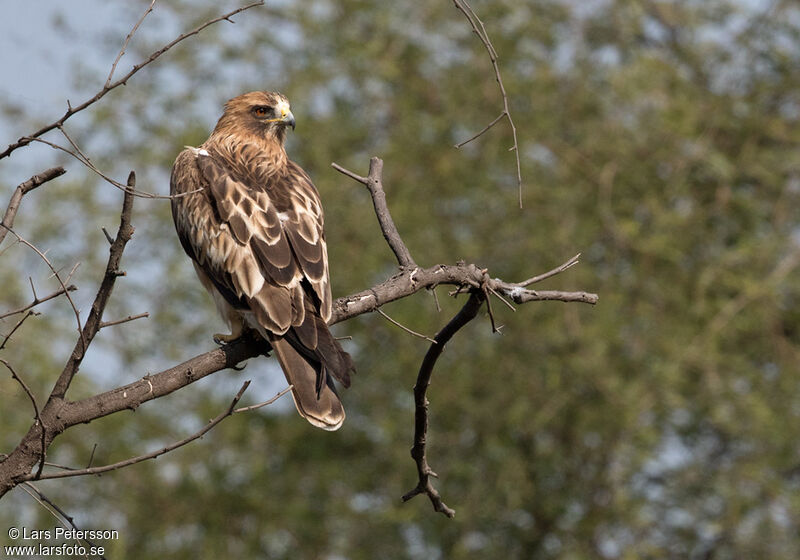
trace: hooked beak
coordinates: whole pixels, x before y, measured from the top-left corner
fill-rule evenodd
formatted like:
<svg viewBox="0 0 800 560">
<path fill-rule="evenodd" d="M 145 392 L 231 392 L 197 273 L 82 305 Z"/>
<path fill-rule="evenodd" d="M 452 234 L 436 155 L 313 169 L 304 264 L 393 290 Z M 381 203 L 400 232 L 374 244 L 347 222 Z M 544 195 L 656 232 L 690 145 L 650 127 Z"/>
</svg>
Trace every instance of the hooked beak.
<svg viewBox="0 0 800 560">
<path fill-rule="evenodd" d="M 290 109 L 288 102 L 280 100 L 276 107 L 277 117 L 276 121 L 289 127 L 290 125 L 293 130 L 295 129 L 295 119 Z"/>
<path fill-rule="evenodd" d="M 291 111 L 287 111 L 286 114 L 282 115 L 280 122 L 286 124 L 284 125 L 290 126 L 294 131 L 295 127 L 295 118 Z"/>
</svg>

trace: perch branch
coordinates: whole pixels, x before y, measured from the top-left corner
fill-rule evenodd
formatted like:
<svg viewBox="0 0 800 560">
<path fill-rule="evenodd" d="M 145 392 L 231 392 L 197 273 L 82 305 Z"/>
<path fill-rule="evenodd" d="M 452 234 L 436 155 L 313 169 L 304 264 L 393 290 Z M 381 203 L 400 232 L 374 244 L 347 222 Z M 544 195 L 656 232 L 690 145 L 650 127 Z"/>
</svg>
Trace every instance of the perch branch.
<svg viewBox="0 0 800 560">
<path fill-rule="evenodd" d="M 422 493 L 428 496 L 435 510 L 442 513 L 451 518 L 455 515 L 455 511 L 447 506 L 431 482 L 431 477 L 438 477 L 432 470 L 427 461 L 426 451 L 428 424 L 428 401 L 426 395 L 434 367 L 446 344 L 455 334 L 459 330 L 475 317 L 485 298 L 483 292 L 476 290 L 471 292 L 470 297 L 466 303 L 447 325 L 440 330 L 435 337 L 436 343 L 431 345 L 422 362 L 414 389 L 415 417 L 414 443 L 411 451 L 411 455 L 417 466 L 419 481 L 416 487 L 401 498 L 405 502 Z"/>
<path fill-rule="evenodd" d="M 49 445 L 56 437 L 71 426 L 92 421 L 123 410 L 134 410 L 142 404 L 175 391 L 218 371 L 233 367 L 250 358 L 263 354 L 269 347 L 257 337 L 245 337 L 158 373 L 146 376 L 132 383 L 77 401 L 69 401 L 63 396 L 77 370 L 84 347 L 79 343 L 51 393 L 50 398 L 40 413 L 42 425 L 47 425 L 45 444 Z M 598 295 L 584 292 L 534 291 L 516 284 L 490 278 L 486 269 L 462 262 L 452 265 L 438 265 L 425 269 L 417 268 L 400 239 L 398 246 L 403 248 L 407 257 L 398 259 L 414 266 L 402 266 L 399 272 L 381 283 L 359 293 L 338 299 L 334 303 L 330 325 L 377 309 L 387 303 L 406 297 L 423 289 L 431 289 L 441 284 L 456 286 L 458 291 L 469 291 L 484 302 L 486 291 L 493 291 L 517 303 L 546 300 L 577 301 L 594 304 Z M 106 273 L 83 331 L 87 345 L 102 323 L 102 311 L 110 293 L 113 279 L 122 274 L 118 269 L 122 249 L 132 233 L 130 214 L 133 197 L 129 191 L 125 193 L 119 233 L 113 239 Z M 15 450 L 0 463 L 0 496 L 16 485 L 33 477 L 31 470 L 41 459 L 39 442 L 43 436 L 40 425 L 33 425 Z M 372 178 L 361 178 L 376 186 L 370 192 L 372 196 L 381 198 L 380 160 L 374 158 L 370 167 Z M 383 198 L 386 219 L 379 220 L 387 241 L 391 236 L 386 231 L 399 237 Z M 469 301 L 461 316 L 464 321 L 471 305 Z M 81 469 L 85 475 L 99 472 Z M 403 250 L 397 249 L 395 255 L 404 255 Z M 443 338 L 447 333 L 445 328 L 439 333 Z M 376 210 L 380 208 L 380 202 L 375 202 Z M 346 176 L 356 175 L 345 171 Z M 77 476 L 73 470 L 69 476 Z M 130 180 L 134 187 L 133 175 Z"/>
</svg>

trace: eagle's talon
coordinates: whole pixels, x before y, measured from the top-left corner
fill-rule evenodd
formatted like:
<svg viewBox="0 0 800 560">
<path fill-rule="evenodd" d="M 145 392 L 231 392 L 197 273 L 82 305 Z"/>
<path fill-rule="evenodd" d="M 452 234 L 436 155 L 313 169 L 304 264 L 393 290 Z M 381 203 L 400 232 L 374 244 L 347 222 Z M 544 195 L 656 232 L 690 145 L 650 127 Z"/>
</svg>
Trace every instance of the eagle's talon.
<svg viewBox="0 0 800 560">
<path fill-rule="evenodd" d="M 215 343 L 221 346 L 228 344 L 237 340 L 241 337 L 241 333 L 233 333 L 229 335 L 219 333 L 213 334 L 213 339 Z"/>
</svg>

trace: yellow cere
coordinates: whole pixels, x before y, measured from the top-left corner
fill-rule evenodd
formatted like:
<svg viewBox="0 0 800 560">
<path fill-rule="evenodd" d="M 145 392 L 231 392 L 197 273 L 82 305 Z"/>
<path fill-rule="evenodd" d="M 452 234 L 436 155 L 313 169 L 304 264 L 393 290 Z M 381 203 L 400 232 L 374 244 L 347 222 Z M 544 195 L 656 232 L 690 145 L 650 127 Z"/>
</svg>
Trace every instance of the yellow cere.
<svg viewBox="0 0 800 560">
<path fill-rule="evenodd" d="M 285 117 L 290 111 L 290 106 L 288 102 L 281 100 L 276 106 L 276 111 L 280 114 L 281 118 Z"/>
</svg>

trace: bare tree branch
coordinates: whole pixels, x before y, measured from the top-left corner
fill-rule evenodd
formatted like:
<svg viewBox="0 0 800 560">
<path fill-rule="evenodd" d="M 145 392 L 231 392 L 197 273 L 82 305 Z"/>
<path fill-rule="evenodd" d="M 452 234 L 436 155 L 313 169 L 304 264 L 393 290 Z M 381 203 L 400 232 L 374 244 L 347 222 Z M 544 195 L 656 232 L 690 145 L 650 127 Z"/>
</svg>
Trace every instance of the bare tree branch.
<svg viewBox="0 0 800 560">
<path fill-rule="evenodd" d="M 69 386 L 81 363 L 91 342 L 101 327 L 102 315 L 110 297 L 117 277 L 124 274 L 119 268 L 123 252 L 127 242 L 131 239 L 134 230 L 131 224 L 131 217 L 134 197 L 132 193 L 126 190 L 123 196 L 123 202 L 119 229 L 109 252 L 109 257 L 104 277 L 79 338 L 68 361 L 56 382 L 50 395 L 49 401 L 56 399 L 63 399 Z M 135 174 L 132 170 L 129 176 L 127 184 L 133 191 L 136 181 Z"/>
<path fill-rule="evenodd" d="M 435 337 L 435 344 L 431 345 L 422 362 L 414 389 L 415 413 L 415 421 L 414 444 L 411 450 L 411 456 L 416 462 L 419 480 L 417 486 L 401 498 L 405 502 L 422 493 L 427 494 L 436 512 L 440 512 L 451 518 L 455 516 L 455 511 L 446 505 L 430 480 L 431 477 L 439 477 L 432 470 L 427 461 L 426 451 L 428 424 L 428 401 L 426 395 L 435 363 L 443 351 L 446 344 L 461 328 L 474 318 L 486 297 L 480 290 L 474 290 L 465 304 L 447 325 L 440 330 Z"/>
<path fill-rule="evenodd" d="M 403 325 L 378 308 L 376 311 L 378 313 L 390 322 L 395 325 L 399 327 L 410 334 L 416 337 L 424 339 L 433 343 L 436 341 L 426 335 L 417 332 Z"/>
<path fill-rule="evenodd" d="M 41 480 L 99 474 L 122 468 L 157 457 L 187 444 L 203 436 L 226 418 L 235 412 L 235 408 L 251 381 L 247 380 L 242 386 L 226 410 L 213 419 L 200 430 L 189 436 L 152 452 L 108 465 L 81 469 L 63 471 L 32 476 L 31 479 Z"/>
<path fill-rule="evenodd" d="M 113 321 L 105 322 L 107 321 L 101 321 L 98 327 L 100 329 L 125 323 L 138 319 L 143 318 L 149 318 L 149 312 L 145 312 L 135 315 L 129 316 L 125 318 Z"/>
<path fill-rule="evenodd" d="M 137 197 L 152 199 L 170 199 L 175 197 L 168 195 L 161 195 L 129 188 L 128 186 L 114 179 L 97 168 L 83 152 L 77 144 L 67 133 L 63 126 L 59 126 L 58 128 L 73 148 L 72 150 L 51 141 L 40 138 L 26 137 L 31 142 L 37 142 L 49 146 L 55 150 L 64 152 L 74 158 L 102 179 L 116 188 L 125 192 L 129 191 Z"/>
<path fill-rule="evenodd" d="M 0 320 L 1 320 L 13 315 L 25 312 L 40 304 L 55 298 L 67 292 L 71 292 L 77 290 L 77 288 L 74 284 L 66 285 L 66 288 L 60 288 L 52 293 L 40 298 L 34 294 L 34 300 L 27 305 L 21 308 L 8 311 L 0 315 Z"/>
<path fill-rule="evenodd" d="M 43 455 L 39 450 L 46 449 L 59 434 L 74 425 L 88 422 L 125 409 L 134 410 L 144 402 L 159 398 L 220 370 L 233 367 L 245 360 L 264 353 L 269 346 L 257 336 L 247 336 L 156 374 L 148 375 L 133 383 L 77 401 L 69 401 L 64 397 L 89 345 L 101 327 L 129 321 L 135 317 L 104 323 L 101 316 L 111 294 L 115 278 L 125 273 L 118 270 L 123 251 L 134 230 L 130 224 L 135 176 L 132 172 L 124 196 L 119 229 L 111 244 L 107 268 L 90 313 L 81 331 L 81 336 L 39 415 L 40 421 L 31 427 L 18 446 L 0 465 L 0 496 L 16 485 L 35 478 L 59 478 L 104 472 L 154 457 L 200 437 L 204 431 L 158 451 L 102 467 L 91 467 L 57 473 L 42 473 Z M 369 177 L 360 177 L 335 165 L 343 173 L 368 186 L 383 234 L 401 265 L 401 270 L 385 281 L 361 292 L 334 301 L 331 324 L 376 310 L 383 305 L 425 289 L 432 289 L 441 284 L 449 284 L 472 294 L 463 309 L 437 336 L 423 363 L 415 397 L 427 387 L 434 364 L 441 350 L 433 351 L 452 337 L 458 329 L 475 315 L 480 304 L 492 293 L 517 303 L 546 300 L 596 302 L 597 295 L 584 292 L 536 291 L 525 288 L 525 283 L 510 283 L 489 277 L 488 271 L 473 264 L 437 265 L 423 270 L 417 266 L 399 235 L 387 207 L 382 182 L 382 161 L 372 157 Z M 428 477 L 432 475 L 425 459 L 417 464 L 422 476 L 418 493 L 427 493 L 439 511 L 452 513 L 432 487 Z M 529 279 L 527 283 L 555 273 L 551 271 Z M 569 261 L 558 268 L 564 270 L 573 264 Z M 234 403 L 226 413 L 236 412 Z M 251 410 L 263 404 L 237 410 Z M 35 472 L 30 472 L 38 463 L 41 467 Z M 59 280 L 58 272 L 50 265 Z"/>
<path fill-rule="evenodd" d="M 29 135 L 21 138 L 16 142 L 8 146 L 0 155 L 0 159 L 7 157 L 18 148 L 29 145 L 33 139 L 37 138 L 54 129 L 60 127 L 73 115 L 85 109 L 98 101 L 115 88 L 126 84 L 129 79 L 140 70 L 154 61 L 177 44 L 190 37 L 197 34 L 209 26 L 224 20 L 231 22 L 231 17 L 239 13 L 254 7 L 263 5 L 265 0 L 261 0 L 239 8 L 208 21 L 188 32 L 182 34 L 153 53 L 145 60 L 137 64 L 125 75 L 111 84 L 107 84 L 91 98 L 73 108 L 68 102 L 68 109 L 61 118 Z"/>
<path fill-rule="evenodd" d="M 143 14 L 133 27 L 126 37 L 122 46 L 117 56 L 112 65 L 104 87 L 108 88 L 111 84 L 112 79 L 118 63 L 124 55 L 131 39 L 145 19 L 153 10 L 157 0 L 152 0 Z"/>
<path fill-rule="evenodd" d="M 510 112 L 508 98 L 502 79 L 498 62 L 498 56 L 493 46 L 483 23 L 478 17 L 466 0 L 453 0 L 455 7 L 463 13 L 468 20 L 474 32 L 484 45 L 488 53 L 503 100 L 503 112 L 482 130 L 467 140 L 455 146 L 459 148 L 484 134 L 505 116 L 508 120 L 513 135 L 513 145 L 509 150 L 515 152 L 519 200 L 519 207 L 522 208 L 522 185 L 521 166 L 516 127 Z"/>
<path fill-rule="evenodd" d="M 7 233 L 13 226 L 14 220 L 19 208 L 23 196 L 38 187 L 45 183 L 66 173 L 66 169 L 58 165 L 32 177 L 18 186 L 12 196 L 3 218 L 0 224 L 0 245 L 5 238 Z"/>
<path fill-rule="evenodd" d="M 367 187 L 371 195 L 375 211 L 379 221 L 383 235 L 396 257 L 400 266 L 413 268 L 417 266 L 399 234 L 387 206 L 382 180 L 383 161 L 379 158 L 374 157 L 370 159 L 369 173 L 367 177 L 362 177 L 341 167 L 337 163 L 332 163 L 333 168 Z"/>
<path fill-rule="evenodd" d="M 52 272 L 52 277 L 56 278 L 60 285 L 61 291 L 68 301 L 71 307 L 77 323 L 77 330 L 81 332 L 81 326 L 80 313 L 74 301 L 70 295 L 67 283 L 71 278 L 78 265 L 77 263 L 66 279 L 62 278 L 59 271 L 48 258 L 45 251 L 41 250 L 32 243 L 28 241 L 10 228 L 6 228 L 6 231 L 11 232 L 18 241 L 29 248 L 36 253 Z"/>
<path fill-rule="evenodd" d="M 8 369 L 11 374 L 13 379 L 19 383 L 30 400 L 34 410 L 35 415 L 35 419 L 41 428 L 41 457 L 37 471 L 37 476 L 41 474 L 45 461 L 47 448 L 46 441 L 46 429 L 42 421 L 38 404 L 31 390 L 25 382 L 16 372 L 6 360 L 0 358 L 0 362 Z"/>
<path fill-rule="evenodd" d="M 3 341 L 0 344 L 0 350 L 4 349 L 10 340 L 13 335 L 22 325 L 28 318 L 32 316 L 38 314 L 34 311 L 30 310 L 22 317 L 21 317 L 11 330 L 3 337 Z"/>
<path fill-rule="evenodd" d="M 36 487 L 31 482 L 24 482 L 22 485 L 23 489 L 54 516 L 66 528 L 65 521 L 80 534 L 81 530 L 75 523 L 73 517 L 69 515 Z M 83 537 L 82 541 L 93 547 L 97 548 L 94 542 Z M 102 555 L 98 558 L 105 560 L 105 556 Z"/>
<path fill-rule="evenodd" d="M 555 275 L 559 274 L 577 264 L 578 264 L 581 254 L 579 253 L 559 266 L 547 272 L 530 278 L 521 282 L 513 284 L 514 286 L 525 287 L 531 284 L 540 282 Z"/>
<path fill-rule="evenodd" d="M 240 413 L 258 409 L 269 405 L 273 403 L 286 394 L 291 391 L 294 385 L 290 385 L 275 395 L 275 396 L 268 400 L 257 404 L 238 408 L 233 411 L 235 413 Z"/>
</svg>

